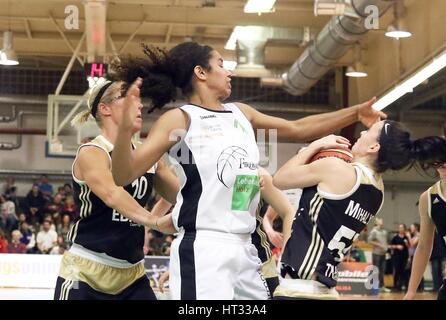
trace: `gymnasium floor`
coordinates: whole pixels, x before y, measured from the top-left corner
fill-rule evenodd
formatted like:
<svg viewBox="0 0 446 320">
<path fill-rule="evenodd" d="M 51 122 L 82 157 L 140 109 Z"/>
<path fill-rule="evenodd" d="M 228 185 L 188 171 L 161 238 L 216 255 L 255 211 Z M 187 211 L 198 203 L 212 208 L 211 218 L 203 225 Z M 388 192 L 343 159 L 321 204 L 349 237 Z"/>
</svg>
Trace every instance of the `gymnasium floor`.
<svg viewBox="0 0 446 320">
<path fill-rule="evenodd" d="M 5 288 L 0 288 L 0 300 L 52 300 L 54 289 L 27 289 Z M 344 295 L 341 296 L 341 300 L 400 300 L 404 297 L 404 293 L 381 293 L 377 296 L 366 296 Z M 415 300 L 436 300 L 436 294 L 430 292 L 418 293 Z M 165 296 L 159 296 L 160 299 L 165 299 Z"/>
</svg>

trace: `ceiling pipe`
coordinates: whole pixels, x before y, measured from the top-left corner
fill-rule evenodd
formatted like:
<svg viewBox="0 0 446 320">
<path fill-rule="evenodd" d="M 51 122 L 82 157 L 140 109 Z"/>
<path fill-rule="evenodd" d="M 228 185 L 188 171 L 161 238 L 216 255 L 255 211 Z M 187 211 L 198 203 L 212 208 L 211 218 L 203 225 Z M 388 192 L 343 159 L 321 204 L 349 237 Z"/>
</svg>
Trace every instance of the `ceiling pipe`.
<svg viewBox="0 0 446 320">
<path fill-rule="evenodd" d="M 379 18 L 394 4 L 395 0 L 351 0 L 351 4 L 358 17 L 352 17 L 352 15 L 334 16 L 321 31 L 312 45 L 308 47 L 291 67 L 288 72 L 282 75 L 285 90 L 294 95 L 301 95 L 305 93 L 319 81 L 328 71 L 334 67 L 337 61 L 343 57 L 352 46 L 362 38 L 369 31 L 366 20 L 370 15 L 370 6 L 375 6 L 378 10 Z"/>
<path fill-rule="evenodd" d="M 46 112 L 28 111 L 20 111 L 17 116 L 17 126 L 16 128 L 12 128 L 12 133 L 15 129 L 18 132 L 22 131 L 26 132 L 27 129 L 23 127 L 23 121 L 25 116 L 36 115 L 42 115 L 46 116 Z M 19 149 L 22 145 L 22 134 L 24 133 L 19 133 L 16 136 L 16 141 L 15 143 L 7 142 L 0 142 L 0 150 L 12 150 Z M 8 129 L 1 129 L 0 132 L 1 134 L 1 130 L 5 130 L 6 131 Z M 33 129 L 36 130 L 40 130 L 38 129 Z M 34 134 L 32 133 L 27 133 L 30 134 Z"/>
</svg>

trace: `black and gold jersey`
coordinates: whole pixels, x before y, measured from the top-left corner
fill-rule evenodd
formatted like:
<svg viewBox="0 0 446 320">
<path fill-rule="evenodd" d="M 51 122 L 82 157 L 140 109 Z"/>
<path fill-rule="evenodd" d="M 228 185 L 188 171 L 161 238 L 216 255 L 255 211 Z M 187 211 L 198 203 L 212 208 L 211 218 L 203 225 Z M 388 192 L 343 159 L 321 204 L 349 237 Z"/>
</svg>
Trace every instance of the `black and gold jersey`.
<svg viewBox="0 0 446 320">
<path fill-rule="evenodd" d="M 378 213 L 383 203 L 384 189 L 381 177 L 370 169 L 358 163 L 354 163 L 357 177 L 356 184 L 349 193 L 342 195 L 336 195 L 325 192 L 316 186 L 305 188 L 302 195 L 292 228 L 292 234 L 285 247 L 281 260 L 281 269 L 282 277 L 307 280 L 316 280 L 330 288 L 336 286 L 337 280 L 337 266 L 343 259 L 350 249 L 353 242 L 371 219 Z"/>
<path fill-rule="evenodd" d="M 73 225 L 68 235 L 70 241 L 87 249 L 100 254 L 104 254 L 115 259 L 125 260 L 132 264 L 139 262 L 144 258 L 143 248 L 144 244 L 144 227 L 133 222 L 125 217 L 115 210 L 109 207 L 96 195 L 92 191 L 86 183 L 76 178 L 73 171 L 73 184 L 74 196 L 77 208 L 77 216 Z M 142 176 L 136 179 L 124 188 L 141 206 L 145 206 L 152 191 L 155 171 L 155 166 Z M 111 166 L 111 157 L 113 146 L 104 136 L 100 135 L 89 143 L 82 145 L 79 149 L 86 146 L 93 146 L 99 148 L 105 151 L 109 157 Z"/>
<path fill-rule="evenodd" d="M 446 202 L 445 193 L 442 193 L 441 186 L 441 181 L 439 181 L 429 189 L 428 192 L 428 213 L 434 223 L 439 234 L 444 240 L 446 244 Z"/>
</svg>

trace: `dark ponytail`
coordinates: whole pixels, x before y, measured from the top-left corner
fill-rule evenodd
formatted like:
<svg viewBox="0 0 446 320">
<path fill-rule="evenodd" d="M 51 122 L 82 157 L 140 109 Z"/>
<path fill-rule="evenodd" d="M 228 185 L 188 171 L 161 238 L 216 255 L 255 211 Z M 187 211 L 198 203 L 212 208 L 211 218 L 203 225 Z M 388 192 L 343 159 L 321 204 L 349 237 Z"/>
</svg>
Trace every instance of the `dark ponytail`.
<svg viewBox="0 0 446 320">
<path fill-rule="evenodd" d="M 399 170 L 405 168 L 410 168 L 417 164 L 424 170 L 434 167 L 436 164 L 446 162 L 446 139 L 438 136 L 431 136 L 415 140 L 411 140 L 409 131 L 400 123 L 393 121 L 385 121 L 379 138 L 380 148 L 376 165 L 377 171 L 381 173 L 390 170 Z"/>
<path fill-rule="evenodd" d="M 176 95 L 176 88 L 173 82 L 170 65 L 167 57 L 167 53 L 162 49 L 157 47 L 142 44 L 143 50 L 146 57 L 144 58 L 127 57 L 119 61 L 112 64 L 113 73 L 108 77 L 114 80 L 120 80 L 126 82 L 123 86 L 123 95 L 127 91 L 130 85 L 139 77 L 143 79 L 143 83 L 141 89 L 141 97 L 146 97 L 151 99 L 152 103 L 152 108 L 148 111 L 150 112 L 165 105 L 175 99 Z"/>
<path fill-rule="evenodd" d="M 187 96 L 192 92 L 192 77 L 194 72 L 194 68 L 199 65 L 208 70 L 210 69 L 209 61 L 213 48 L 193 42 L 186 42 L 178 45 L 173 48 L 168 52 L 160 48 L 149 45 L 142 44 L 144 54 L 146 58 L 140 58 L 128 57 L 116 62 L 112 64 L 113 73 L 109 74 L 110 79 L 116 81 L 120 80 L 126 83 L 123 87 L 123 94 L 127 91 L 130 85 L 139 77 L 143 78 L 143 83 L 141 89 L 141 97 L 151 98 L 153 107 L 149 111 L 162 107 L 176 98 L 177 88 L 181 89 L 183 94 Z"/>
</svg>

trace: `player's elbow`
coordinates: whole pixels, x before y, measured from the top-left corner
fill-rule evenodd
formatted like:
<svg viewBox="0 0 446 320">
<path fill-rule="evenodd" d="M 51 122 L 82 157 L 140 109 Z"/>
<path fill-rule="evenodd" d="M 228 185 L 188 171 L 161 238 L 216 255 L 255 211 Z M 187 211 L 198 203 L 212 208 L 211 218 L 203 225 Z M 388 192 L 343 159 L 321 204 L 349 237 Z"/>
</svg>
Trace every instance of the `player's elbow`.
<svg viewBox="0 0 446 320">
<path fill-rule="evenodd" d="M 127 176 L 122 171 L 118 170 L 119 171 L 113 171 L 112 169 L 112 173 L 114 181 L 117 186 L 125 186 L 127 183 L 128 185 L 127 180 L 129 180 Z"/>
</svg>

